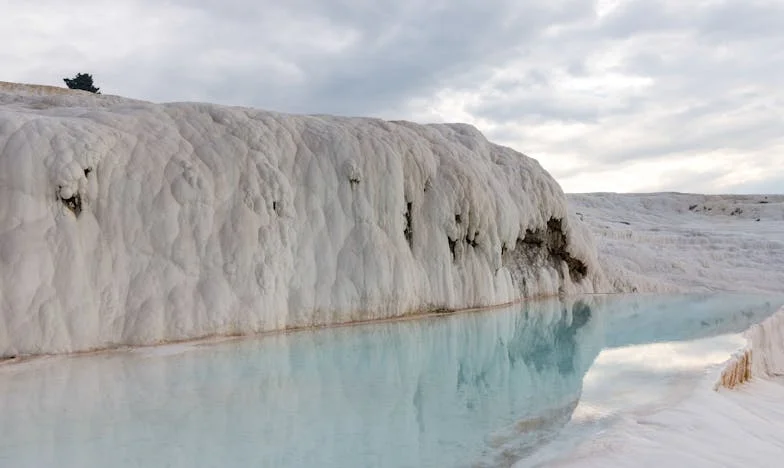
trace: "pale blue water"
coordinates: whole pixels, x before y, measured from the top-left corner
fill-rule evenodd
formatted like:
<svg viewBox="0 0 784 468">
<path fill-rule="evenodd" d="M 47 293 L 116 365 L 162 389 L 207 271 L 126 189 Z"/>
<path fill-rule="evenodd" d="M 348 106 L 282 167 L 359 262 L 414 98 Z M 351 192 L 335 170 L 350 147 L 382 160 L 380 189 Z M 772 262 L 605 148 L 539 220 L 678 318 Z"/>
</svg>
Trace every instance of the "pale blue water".
<svg viewBox="0 0 784 468">
<path fill-rule="evenodd" d="M 686 341 L 741 331 L 776 311 L 781 299 L 726 295 L 655 297 L 588 297 L 563 303 L 555 300 L 523 304 L 495 311 L 277 335 L 202 346 L 177 346 L 77 357 L 44 359 L 0 368 L 0 467 L 275 467 L 298 466 L 343 467 L 506 466 L 539 450 L 556 438 L 580 399 L 585 375 L 602 349 L 665 341 Z M 632 392 L 643 374 L 634 368 L 617 370 L 615 380 L 628 377 Z"/>
</svg>

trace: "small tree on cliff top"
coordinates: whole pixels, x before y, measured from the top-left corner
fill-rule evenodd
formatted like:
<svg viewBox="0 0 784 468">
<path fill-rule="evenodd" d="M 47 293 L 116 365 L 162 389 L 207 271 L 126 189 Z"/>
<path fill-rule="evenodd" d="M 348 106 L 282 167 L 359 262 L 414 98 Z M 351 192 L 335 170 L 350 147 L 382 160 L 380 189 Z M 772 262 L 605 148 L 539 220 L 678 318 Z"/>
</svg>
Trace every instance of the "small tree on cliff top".
<svg viewBox="0 0 784 468">
<path fill-rule="evenodd" d="M 93 84 L 93 79 L 91 74 L 86 74 L 78 73 L 75 77 L 70 79 L 66 78 L 63 79 L 67 86 L 71 89 L 75 89 L 88 91 L 94 93 L 99 94 L 99 88 L 96 88 Z"/>
</svg>

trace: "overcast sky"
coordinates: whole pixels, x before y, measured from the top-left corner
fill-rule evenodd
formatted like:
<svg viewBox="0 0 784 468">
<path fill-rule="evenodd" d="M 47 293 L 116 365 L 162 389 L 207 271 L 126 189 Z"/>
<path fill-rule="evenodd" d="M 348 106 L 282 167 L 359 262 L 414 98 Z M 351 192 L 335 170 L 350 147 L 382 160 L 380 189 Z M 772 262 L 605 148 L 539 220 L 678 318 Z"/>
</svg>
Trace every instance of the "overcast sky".
<svg viewBox="0 0 784 468">
<path fill-rule="evenodd" d="M 186 0 L 0 0 L 0 80 L 63 86 L 62 77 L 91 72 L 102 92 L 161 102 L 193 100 L 250 106 L 290 112 L 362 115 L 427 122 L 456 121 L 473 123 L 492 140 L 507 145 L 538 159 L 568 191 L 680 191 L 710 193 L 784 193 L 784 0 Z"/>
</svg>

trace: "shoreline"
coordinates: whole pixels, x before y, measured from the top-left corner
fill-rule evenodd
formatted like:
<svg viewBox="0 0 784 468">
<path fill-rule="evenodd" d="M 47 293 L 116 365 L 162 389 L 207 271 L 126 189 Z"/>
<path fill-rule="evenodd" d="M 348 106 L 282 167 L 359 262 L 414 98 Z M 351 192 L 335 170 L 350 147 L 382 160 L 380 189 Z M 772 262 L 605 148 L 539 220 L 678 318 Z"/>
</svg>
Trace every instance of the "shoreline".
<svg viewBox="0 0 784 468">
<path fill-rule="evenodd" d="M 456 309 L 433 309 L 420 313 L 412 313 L 394 317 L 362 320 L 329 324 L 287 328 L 246 334 L 217 334 L 180 340 L 175 340 L 143 345 L 125 345 L 109 346 L 92 350 L 58 353 L 27 355 L 0 359 L 0 370 L 23 365 L 46 359 L 91 356 L 105 354 L 161 349 L 180 346 L 195 347 L 216 345 L 246 339 L 259 339 L 270 336 L 294 334 L 341 328 L 346 328 L 389 323 L 395 323 L 475 313 L 489 312 L 521 304 L 553 300 L 563 301 L 572 298 L 620 296 L 631 296 L 640 297 L 666 295 L 688 295 L 739 294 L 755 294 L 739 291 L 698 291 L 672 293 L 650 292 L 626 292 L 590 293 L 562 296 L 558 295 L 530 297 L 488 306 L 475 306 Z"/>
<path fill-rule="evenodd" d="M 545 466 L 648 467 L 659 466 L 662 459 L 684 466 L 704 467 L 723 466 L 776 466 L 784 449 L 784 440 L 780 436 L 784 431 L 784 410 L 780 404 L 784 396 L 784 376 L 776 370 L 782 359 L 783 342 L 775 342 L 772 348 L 767 338 L 784 333 L 784 306 L 771 316 L 740 333 L 725 336 L 740 339 L 746 342 L 723 361 L 708 364 L 689 390 L 679 398 L 645 411 L 632 411 L 617 418 L 596 438 L 580 442 L 568 448 L 564 454 L 542 462 Z M 734 381 L 731 388 L 722 384 L 728 371 L 732 373 L 738 372 L 749 377 L 742 381 Z M 522 459 L 517 466 L 528 466 Z M 739 362 L 747 367 L 737 370 Z M 740 356 L 752 357 L 744 360 Z"/>
<path fill-rule="evenodd" d="M 310 332 L 338 328 L 345 328 L 376 324 L 393 323 L 433 318 L 491 311 L 501 309 L 528 302 L 535 302 L 556 299 L 565 299 L 576 296 L 554 296 L 536 296 L 488 306 L 477 306 L 455 309 L 436 308 L 420 313 L 409 313 L 394 317 L 361 320 L 320 325 L 294 327 L 244 334 L 216 334 L 180 340 L 173 340 L 150 344 L 109 346 L 97 349 L 60 353 L 26 355 L 0 359 L 0 371 L 4 368 L 21 365 L 49 358 L 89 356 L 119 352 L 133 352 L 141 350 L 179 346 L 207 346 L 247 339 L 257 339 L 271 336 Z M 588 296 L 619 294 L 625 293 L 591 293 L 578 296 Z"/>
</svg>

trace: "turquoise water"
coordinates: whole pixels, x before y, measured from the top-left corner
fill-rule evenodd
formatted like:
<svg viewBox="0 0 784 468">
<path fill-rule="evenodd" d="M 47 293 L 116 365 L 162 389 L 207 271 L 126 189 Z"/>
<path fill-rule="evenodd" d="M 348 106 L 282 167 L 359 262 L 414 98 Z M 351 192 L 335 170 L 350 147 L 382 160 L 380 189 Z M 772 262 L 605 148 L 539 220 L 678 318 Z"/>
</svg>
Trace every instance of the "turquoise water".
<svg viewBox="0 0 784 468">
<path fill-rule="evenodd" d="M 0 467 L 186 467 L 307 466 L 334 467 L 507 466 L 536 452 L 559 436 L 581 400 L 584 379 L 601 351 L 650 343 L 683 342 L 739 332 L 774 312 L 782 301 L 762 297 L 724 294 L 695 296 L 599 297 L 534 302 L 492 311 L 284 334 L 206 345 L 182 345 L 73 357 L 48 358 L 0 368 Z M 664 379 L 662 372 L 647 374 L 627 364 L 614 370 L 614 379 L 627 380 L 623 398 L 632 398 L 653 379 Z M 613 387 L 591 391 L 591 398 L 612 401 Z"/>
</svg>

